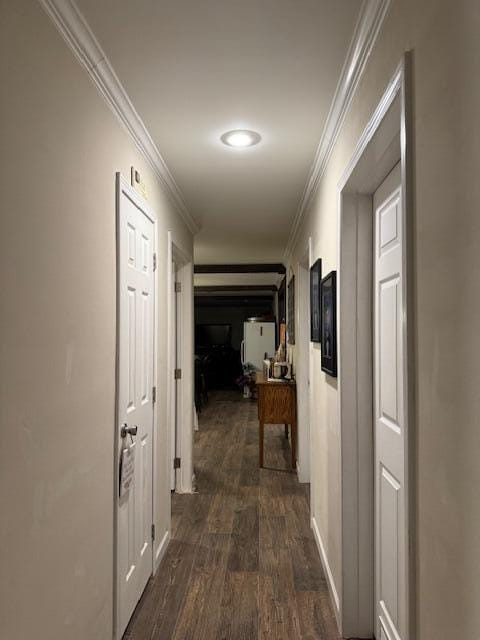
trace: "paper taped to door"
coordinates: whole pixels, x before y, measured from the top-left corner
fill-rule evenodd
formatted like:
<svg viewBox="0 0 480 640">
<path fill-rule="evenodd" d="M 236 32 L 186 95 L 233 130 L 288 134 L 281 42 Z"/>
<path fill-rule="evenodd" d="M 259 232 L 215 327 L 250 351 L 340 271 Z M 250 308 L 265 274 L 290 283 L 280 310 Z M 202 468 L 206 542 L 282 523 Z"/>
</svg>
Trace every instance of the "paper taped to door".
<svg viewBox="0 0 480 640">
<path fill-rule="evenodd" d="M 119 481 L 120 497 L 123 497 L 129 490 L 133 484 L 134 480 L 135 466 L 135 443 L 132 443 L 130 446 L 122 448 L 120 460 L 120 476 Z"/>
</svg>

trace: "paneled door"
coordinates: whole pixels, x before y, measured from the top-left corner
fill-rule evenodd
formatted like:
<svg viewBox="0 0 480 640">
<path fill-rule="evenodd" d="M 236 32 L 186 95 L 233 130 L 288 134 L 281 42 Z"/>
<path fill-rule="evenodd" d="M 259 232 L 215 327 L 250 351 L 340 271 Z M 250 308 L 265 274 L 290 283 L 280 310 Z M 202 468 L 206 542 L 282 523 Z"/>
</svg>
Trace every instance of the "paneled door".
<svg viewBox="0 0 480 640">
<path fill-rule="evenodd" d="M 405 369 L 406 329 L 404 310 L 405 304 L 403 214 L 400 165 L 397 165 L 374 194 L 375 231 L 374 248 L 375 254 L 374 295 L 375 437 L 375 561 L 376 565 L 375 596 L 376 608 L 375 623 L 377 640 L 407 640 L 407 544 L 406 469 Z"/>
<path fill-rule="evenodd" d="M 154 235 L 155 225 L 146 205 L 127 183 L 117 177 L 118 291 L 118 363 L 117 418 L 118 440 L 117 549 L 117 638 L 121 638 L 151 574 L 153 565 L 152 536 L 152 458 L 154 343 Z"/>
</svg>

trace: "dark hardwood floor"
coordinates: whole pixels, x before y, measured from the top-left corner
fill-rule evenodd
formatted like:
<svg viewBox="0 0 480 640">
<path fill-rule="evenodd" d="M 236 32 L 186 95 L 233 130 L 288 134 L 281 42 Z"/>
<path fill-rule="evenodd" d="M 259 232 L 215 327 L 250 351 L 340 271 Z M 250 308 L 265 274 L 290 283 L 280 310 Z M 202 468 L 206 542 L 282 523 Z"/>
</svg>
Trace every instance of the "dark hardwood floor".
<svg viewBox="0 0 480 640">
<path fill-rule="evenodd" d="M 213 396 L 200 418 L 200 429 L 195 436 L 195 469 L 198 493 L 191 495 L 174 495 L 172 509 L 172 539 L 156 577 L 150 581 L 127 630 L 124 640 L 243 640 L 270 639 L 335 640 L 339 639 L 324 576 L 309 523 L 308 488 L 299 483 L 289 467 L 290 450 L 284 435 L 284 425 L 265 427 L 265 469 L 258 469 L 258 425 L 255 404 L 232 392 L 219 392 Z"/>
</svg>

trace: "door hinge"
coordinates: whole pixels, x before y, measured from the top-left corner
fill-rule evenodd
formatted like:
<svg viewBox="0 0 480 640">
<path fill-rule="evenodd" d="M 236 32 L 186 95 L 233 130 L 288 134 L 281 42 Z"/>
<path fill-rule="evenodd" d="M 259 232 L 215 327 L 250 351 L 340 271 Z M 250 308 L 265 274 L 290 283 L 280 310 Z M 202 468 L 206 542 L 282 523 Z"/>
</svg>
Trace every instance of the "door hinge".
<svg viewBox="0 0 480 640">
<path fill-rule="evenodd" d="M 174 371 L 174 379 L 177 380 L 181 379 L 182 377 L 182 371 L 180 368 L 176 368 Z"/>
<path fill-rule="evenodd" d="M 181 282 L 175 282 L 175 293 L 180 293 L 182 291 L 182 287 Z"/>
<path fill-rule="evenodd" d="M 157 268 L 157 255 L 155 252 L 153 255 L 153 270 L 154 272 Z"/>
<path fill-rule="evenodd" d="M 153 523 L 151 526 L 151 538 L 153 542 L 155 539 L 155 526 Z"/>
<path fill-rule="evenodd" d="M 181 458 L 175 456 L 173 464 L 174 469 L 176 469 L 180 468 L 181 464 Z"/>
<path fill-rule="evenodd" d="M 155 404 L 156 402 L 156 388 L 154 385 L 152 388 L 152 404 Z"/>
</svg>

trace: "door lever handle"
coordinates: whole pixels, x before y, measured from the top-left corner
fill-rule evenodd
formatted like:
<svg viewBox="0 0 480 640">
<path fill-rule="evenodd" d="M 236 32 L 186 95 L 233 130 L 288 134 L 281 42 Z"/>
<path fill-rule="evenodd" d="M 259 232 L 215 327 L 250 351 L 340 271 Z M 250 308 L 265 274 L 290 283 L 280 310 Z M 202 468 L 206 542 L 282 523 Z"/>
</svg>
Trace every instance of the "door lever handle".
<svg viewBox="0 0 480 640">
<path fill-rule="evenodd" d="M 136 426 L 129 427 L 126 422 L 124 423 L 121 428 L 120 434 L 122 439 L 126 438 L 128 434 L 129 435 L 132 436 L 136 436 L 138 431 L 138 427 Z"/>
</svg>

